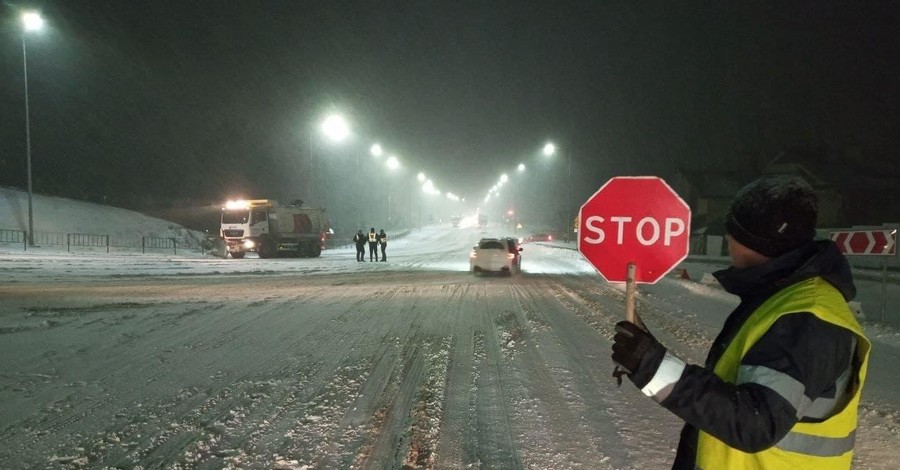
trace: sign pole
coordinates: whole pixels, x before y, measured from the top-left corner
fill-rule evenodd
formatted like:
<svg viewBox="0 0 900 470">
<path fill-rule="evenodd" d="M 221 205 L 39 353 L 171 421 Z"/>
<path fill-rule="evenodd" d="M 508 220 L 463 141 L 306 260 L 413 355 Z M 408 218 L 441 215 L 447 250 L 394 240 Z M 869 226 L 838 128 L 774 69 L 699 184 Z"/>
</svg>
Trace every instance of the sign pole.
<svg viewBox="0 0 900 470">
<path fill-rule="evenodd" d="M 636 324 L 635 299 L 636 283 L 635 279 L 636 267 L 635 263 L 632 262 L 627 264 L 626 287 L 626 320 Z"/>
<path fill-rule="evenodd" d="M 627 264 L 626 285 L 626 320 L 637 325 L 640 329 L 648 330 L 642 321 L 636 311 L 636 263 L 632 262 Z"/>
<path fill-rule="evenodd" d="M 887 257 L 882 257 L 883 261 L 882 280 L 882 294 L 881 317 L 881 321 L 884 322 L 885 320 L 886 304 L 886 299 L 887 293 L 886 289 L 887 279 Z"/>
</svg>

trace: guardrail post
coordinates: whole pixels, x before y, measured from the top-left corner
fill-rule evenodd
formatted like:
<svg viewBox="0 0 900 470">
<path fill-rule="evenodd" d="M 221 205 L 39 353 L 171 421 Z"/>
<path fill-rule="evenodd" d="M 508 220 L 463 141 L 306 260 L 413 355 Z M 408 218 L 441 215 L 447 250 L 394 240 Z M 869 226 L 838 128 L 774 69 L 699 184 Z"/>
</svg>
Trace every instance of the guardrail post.
<svg viewBox="0 0 900 470">
<path fill-rule="evenodd" d="M 109 245 L 110 247 L 109 240 L 109 235 L 105 235 L 106 239 L 106 252 L 109 253 Z"/>
<path fill-rule="evenodd" d="M 146 237 L 142 237 L 142 254 L 146 254 L 145 253 Z"/>
<path fill-rule="evenodd" d="M 177 256 L 177 242 L 175 238 L 174 237 L 169 239 L 173 240 L 172 241 L 173 245 L 173 254 L 176 254 Z"/>
<path fill-rule="evenodd" d="M 70 252 L 71 236 L 72 235 L 67 233 L 66 235 L 67 237 L 67 252 Z"/>
<path fill-rule="evenodd" d="M 27 239 L 28 239 L 26 231 L 22 231 L 23 237 L 23 251 L 27 251 Z"/>
</svg>

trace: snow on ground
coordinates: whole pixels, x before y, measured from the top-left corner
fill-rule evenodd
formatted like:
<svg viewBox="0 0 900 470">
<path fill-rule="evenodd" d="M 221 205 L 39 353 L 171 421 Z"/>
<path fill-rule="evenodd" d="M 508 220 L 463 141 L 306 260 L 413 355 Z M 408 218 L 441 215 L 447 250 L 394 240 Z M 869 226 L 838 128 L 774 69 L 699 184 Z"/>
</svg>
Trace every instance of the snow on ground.
<svg viewBox="0 0 900 470">
<path fill-rule="evenodd" d="M 669 464 L 677 440 L 678 420 L 629 386 L 613 387 L 608 353 L 613 324 L 622 314 L 622 286 L 606 284 L 569 244 L 541 243 L 524 244 L 522 276 L 473 278 L 468 272 L 467 252 L 480 236 L 507 235 L 497 228 L 460 230 L 445 225 L 425 227 L 388 243 L 388 263 L 356 263 L 354 249 L 327 250 L 317 259 L 221 259 L 195 252 L 149 253 L 44 247 L 23 251 L 20 245 L 0 244 L 0 436 L 0 466 L 9 468 L 110 466 L 256 468 L 288 469 L 408 465 L 415 468 L 662 468 Z M 883 297 L 879 273 L 857 272 L 864 329 L 875 344 L 861 409 L 856 468 L 896 469 L 900 428 L 900 378 L 893 365 L 900 361 L 900 285 L 891 281 Z M 706 274 L 724 266 L 722 259 L 685 260 L 686 280 L 674 272 L 655 285 L 639 287 L 638 311 L 661 341 L 687 360 L 702 363 L 709 345 L 736 299 L 713 284 L 701 282 Z M 69 232 L 73 221 L 95 220 L 126 233 L 167 233 L 169 223 L 127 211 L 59 200 L 42 202 L 41 207 L 59 206 L 60 217 L 42 220 L 41 231 Z M 22 207 L 6 191 L 0 220 L 15 220 L 8 207 Z M 882 298 L 887 305 L 885 321 L 880 321 Z M 100 232 L 82 224 L 76 231 Z"/>
</svg>

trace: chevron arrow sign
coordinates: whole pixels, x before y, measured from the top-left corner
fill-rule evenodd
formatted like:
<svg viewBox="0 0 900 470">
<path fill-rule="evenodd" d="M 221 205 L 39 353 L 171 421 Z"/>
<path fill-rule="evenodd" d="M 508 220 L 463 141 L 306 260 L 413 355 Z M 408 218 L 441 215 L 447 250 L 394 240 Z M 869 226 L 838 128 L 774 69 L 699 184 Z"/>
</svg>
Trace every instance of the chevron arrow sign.
<svg viewBox="0 0 900 470">
<path fill-rule="evenodd" d="M 846 231 L 838 231 L 830 232 L 830 237 L 844 254 L 849 255 L 868 255 L 891 256 L 896 255 L 896 229 L 890 230 L 868 230 Z"/>
</svg>

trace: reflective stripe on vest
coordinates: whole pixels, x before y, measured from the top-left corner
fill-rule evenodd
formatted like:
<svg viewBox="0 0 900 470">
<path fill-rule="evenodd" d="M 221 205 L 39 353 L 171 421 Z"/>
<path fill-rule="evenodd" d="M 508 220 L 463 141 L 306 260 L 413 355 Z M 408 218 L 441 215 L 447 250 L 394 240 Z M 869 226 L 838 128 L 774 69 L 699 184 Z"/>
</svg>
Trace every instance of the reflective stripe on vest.
<svg viewBox="0 0 900 470">
<path fill-rule="evenodd" d="M 838 438 L 825 437 L 791 432 L 775 445 L 782 450 L 790 452 L 827 457 L 836 457 L 852 451 L 855 444 L 856 431 L 854 429 L 850 434 L 844 437 Z"/>
<path fill-rule="evenodd" d="M 727 382 L 736 384 L 752 382 L 771 388 L 792 403 L 806 410 L 805 416 L 810 416 L 813 407 L 819 413 L 827 412 L 828 419 L 814 423 L 797 422 L 783 439 L 772 447 L 755 453 L 746 453 L 731 447 L 709 434 L 701 431 L 698 439 L 696 468 L 709 470 L 718 469 L 783 469 L 796 470 L 806 468 L 828 470 L 850 468 L 857 423 L 857 413 L 861 390 L 865 381 L 871 343 L 867 340 L 842 295 L 823 278 L 813 278 L 788 287 L 775 294 L 750 315 L 715 366 L 714 373 Z M 858 369 L 844 381 L 843 375 L 839 382 L 855 384 L 850 394 L 840 401 L 845 404 L 835 415 L 834 408 L 838 403 L 819 403 L 820 399 L 811 402 L 803 394 L 802 385 L 785 374 L 762 367 L 741 366 L 741 359 L 781 316 L 797 312 L 810 312 L 819 319 L 854 332 L 858 342 L 855 354 Z"/>
<path fill-rule="evenodd" d="M 376 240 L 376 234 L 371 232 L 368 234 L 368 238 L 369 242 L 375 242 Z"/>
</svg>

